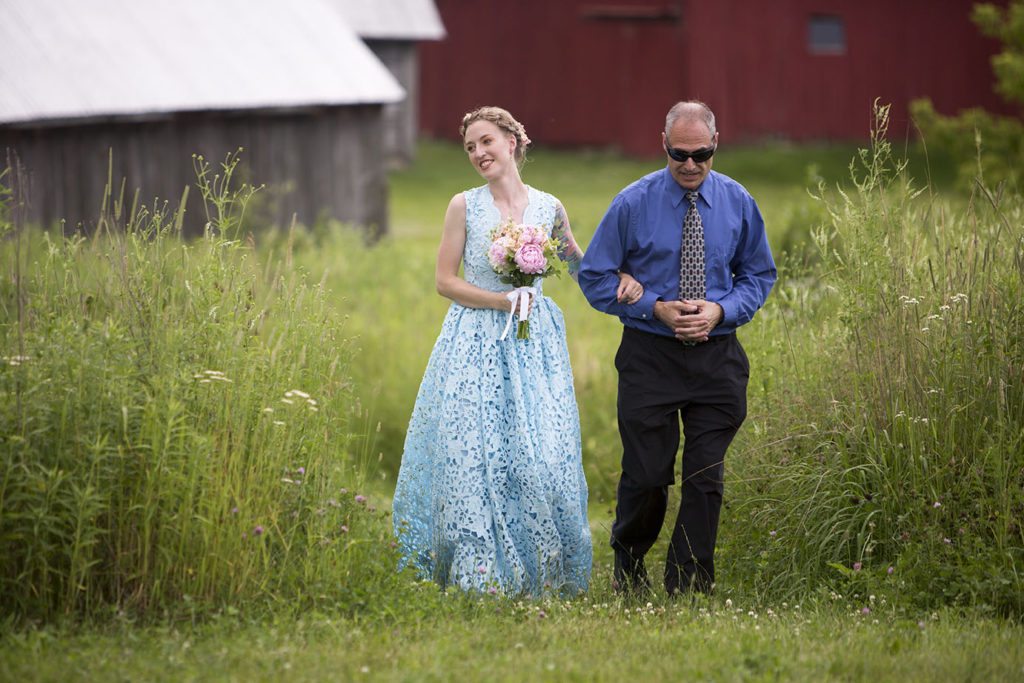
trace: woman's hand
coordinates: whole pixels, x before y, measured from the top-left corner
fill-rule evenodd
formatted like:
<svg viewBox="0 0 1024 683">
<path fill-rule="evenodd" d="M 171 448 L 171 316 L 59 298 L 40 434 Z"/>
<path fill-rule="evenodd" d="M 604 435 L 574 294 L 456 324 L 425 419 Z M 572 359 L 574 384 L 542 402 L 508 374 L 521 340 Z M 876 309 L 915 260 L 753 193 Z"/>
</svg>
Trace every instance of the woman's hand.
<svg viewBox="0 0 1024 683">
<path fill-rule="evenodd" d="M 640 300 L 644 292 L 643 286 L 635 279 L 630 274 L 619 272 L 618 276 L 620 280 L 617 290 L 617 300 L 622 303 L 633 304 Z"/>
<path fill-rule="evenodd" d="M 507 304 L 506 310 L 512 309 L 514 313 L 521 314 L 519 302 L 520 297 L 518 295 L 514 300 L 508 299 L 508 295 L 512 293 L 513 289 L 505 293 Z M 527 299 L 526 315 L 528 317 L 531 311 L 534 297 L 531 293 L 526 292 L 522 294 L 525 295 Z"/>
</svg>

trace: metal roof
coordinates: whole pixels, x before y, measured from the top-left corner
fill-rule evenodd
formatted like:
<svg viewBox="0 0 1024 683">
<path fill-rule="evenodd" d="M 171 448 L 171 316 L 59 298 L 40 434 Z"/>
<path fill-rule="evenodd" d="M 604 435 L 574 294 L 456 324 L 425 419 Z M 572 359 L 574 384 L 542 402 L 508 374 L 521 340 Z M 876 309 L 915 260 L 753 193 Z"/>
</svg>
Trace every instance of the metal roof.
<svg viewBox="0 0 1024 683">
<path fill-rule="evenodd" d="M 423 40 L 439 40 L 445 37 L 445 30 L 441 18 L 433 0 L 329 0 L 362 39 Z"/>
<path fill-rule="evenodd" d="M 271 0 L 0 0 L 0 123 L 120 116 L 142 116 L 154 113 L 219 109 L 279 108 L 395 102 L 405 97 L 402 87 L 326 0 L 303 0 L 293 3 Z"/>
</svg>

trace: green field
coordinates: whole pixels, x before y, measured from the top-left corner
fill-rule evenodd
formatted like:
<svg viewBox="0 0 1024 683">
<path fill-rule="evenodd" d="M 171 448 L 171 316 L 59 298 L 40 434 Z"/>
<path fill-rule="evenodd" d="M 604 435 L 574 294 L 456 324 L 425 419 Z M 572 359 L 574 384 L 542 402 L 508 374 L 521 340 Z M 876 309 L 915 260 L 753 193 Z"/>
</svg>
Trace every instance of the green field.
<svg viewBox="0 0 1024 683">
<path fill-rule="evenodd" d="M 714 167 L 740 180 L 760 202 L 781 277 L 764 309 L 740 333 L 752 363 L 748 418 L 728 456 L 716 595 L 690 603 L 655 593 L 648 605 L 626 601 L 612 591 L 608 537 L 618 464 L 613 358 L 620 323 L 589 308 L 571 279 L 544 285 L 565 313 L 581 420 L 595 556 L 591 589 L 570 601 L 539 595 L 515 600 L 444 593 L 395 570 L 388 512 L 408 414 L 447 304 L 433 289 L 433 266 L 444 210 L 452 194 L 480 183 L 458 146 L 425 141 L 413 166 L 391 176 L 391 231 L 372 246 L 357 231 L 332 223 L 235 234 L 243 193 L 215 196 L 222 233 L 183 243 L 167 218 L 149 212 L 84 239 L 13 227 L 9 210 L 0 214 L 3 272 L 0 305 L 3 487 L 0 495 L 0 680 L 616 680 L 626 676 L 712 680 L 1016 680 L 1024 676 L 1024 377 L 1024 203 L 1017 188 L 958 187 L 951 164 L 878 141 L 862 156 L 852 147 L 770 145 L 720 150 Z M 523 170 L 524 180 L 561 198 L 584 248 L 615 191 L 660 164 L 605 153 L 538 149 Z M 651 553 L 654 571 L 664 554 L 664 540 Z"/>
</svg>

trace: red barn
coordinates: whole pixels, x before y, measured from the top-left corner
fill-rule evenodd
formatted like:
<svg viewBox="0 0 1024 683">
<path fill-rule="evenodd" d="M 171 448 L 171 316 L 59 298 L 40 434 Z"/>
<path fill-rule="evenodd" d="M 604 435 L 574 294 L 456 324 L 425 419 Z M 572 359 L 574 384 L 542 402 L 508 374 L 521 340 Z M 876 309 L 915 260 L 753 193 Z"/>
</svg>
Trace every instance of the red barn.
<svg viewBox="0 0 1024 683">
<path fill-rule="evenodd" d="M 461 114 L 484 103 L 505 106 L 523 121 L 534 140 L 552 145 L 618 147 L 626 153 L 643 156 L 658 154 L 658 137 L 667 109 L 678 99 L 700 98 L 714 108 L 723 140 L 752 142 L 765 139 L 814 140 L 864 140 L 869 132 L 874 98 L 892 105 L 890 135 L 903 138 L 912 129 L 906 107 L 914 98 L 930 97 L 939 112 L 949 114 L 976 105 L 997 113 L 1018 115 L 1019 111 L 994 95 L 990 58 L 1001 49 L 998 42 L 983 36 L 970 20 L 972 0 L 704 0 L 436 0 L 448 36 L 444 41 L 422 45 L 420 104 L 422 130 L 433 137 L 456 139 Z"/>
</svg>

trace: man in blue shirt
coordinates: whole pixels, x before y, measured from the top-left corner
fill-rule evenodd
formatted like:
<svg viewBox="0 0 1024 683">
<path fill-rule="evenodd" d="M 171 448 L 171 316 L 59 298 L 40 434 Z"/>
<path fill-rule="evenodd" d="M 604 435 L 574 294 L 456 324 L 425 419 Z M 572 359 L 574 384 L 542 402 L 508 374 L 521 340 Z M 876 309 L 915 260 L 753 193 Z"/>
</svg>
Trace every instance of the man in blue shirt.
<svg viewBox="0 0 1024 683">
<path fill-rule="evenodd" d="M 777 276 L 761 215 L 753 198 L 739 183 L 711 169 L 718 138 L 713 112 L 702 102 L 679 102 L 668 112 L 663 139 L 668 165 L 630 184 L 615 197 L 588 246 L 579 274 L 579 284 L 592 307 L 619 317 L 625 327 L 615 363 L 619 376 L 617 411 L 623 455 L 611 541 L 615 557 L 615 579 L 618 589 L 643 593 L 650 588 L 643 557 L 656 540 L 666 514 L 668 486 L 673 483 L 682 420 L 683 437 L 681 505 L 669 546 L 664 578 L 668 594 L 691 591 L 710 592 L 714 583 L 714 551 L 723 490 L 724 454 L 746 415 L 746 390 L 750 365 L 734 332 L 761 308 Z M 631 303 L 618 301 L 619 272 L 629 273 L 644 286 L 643 296 Z M 703 241 L 703 254 L 684 234 L 684 221 Z M 696 284 L 685 276 L 694 264 Z M 689 213 L 691 202 L 700 216 Z"/>
</svg>

